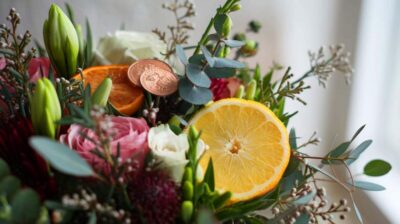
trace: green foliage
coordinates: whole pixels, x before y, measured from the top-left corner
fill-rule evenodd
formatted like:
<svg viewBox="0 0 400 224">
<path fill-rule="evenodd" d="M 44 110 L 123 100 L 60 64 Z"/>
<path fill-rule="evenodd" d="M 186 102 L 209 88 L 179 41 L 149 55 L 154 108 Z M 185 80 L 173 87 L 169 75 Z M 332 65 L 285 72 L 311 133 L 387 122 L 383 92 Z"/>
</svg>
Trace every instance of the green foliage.
<svg viewBox="0 0 400 224">
<path fill-rule="evenodd" d="M 10 170 L 8 166 L 4 160 L 0 159 L 0 173 L 3 174 L 0 178 L 0 223 L 22 223 L 36 223 L 40 224 L 48 222 L 47 211 L 41 204 L 39 196 L 36 192 L 29 188 L 21 188 L 21 183 L 19 179 L 14 176 L 10 174 Z"/>
<path fill-rule="evenodd" d="M 362 190 L 373 191 L 381 191 L 385 190 L 385 187 L 381 186 L 381 185 L 369 182 L 363 181 L 354 181 L 354 185 L 353 186 Z"/>
<path fill-rule="evenodd" d="M 63 173 L 70 175 L 82 177 L 93 176 L 94 172 L 88 163 L 82 158 L 74 151 L 70 149 L 66 146 L 56 141 L 47 138 L 41 137 L 31 137 L 30 141 L 30 145 L 57 170 Z"/>
<path fill-rule="evenodd" d="M 364 168 L 364 174 L 370 176 L 379 177 L 377 176 L 382 176 L 388 173 L 391 169 L 392 168 L 390 164 L 384 160 L 376 159 L 377 160 L 373 160 L 366 164 Z"/>
</svg>

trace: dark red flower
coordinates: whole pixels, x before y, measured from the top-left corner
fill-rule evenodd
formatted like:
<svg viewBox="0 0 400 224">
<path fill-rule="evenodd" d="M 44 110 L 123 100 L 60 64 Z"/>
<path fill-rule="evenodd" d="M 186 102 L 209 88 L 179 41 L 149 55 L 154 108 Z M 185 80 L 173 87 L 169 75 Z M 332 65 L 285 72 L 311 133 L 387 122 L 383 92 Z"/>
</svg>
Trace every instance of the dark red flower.
<svg viewBox="0 0 400 224">
<path fill-rule="evenodd" d="M 233 97 L 235 94 L 240 85 L 240 80 L 236 78 L 214 78 L 211 83 L 211 87 L 210 88 L 213 94 L 213 100 L 216 101 L 221 99 Z"/>
<path fill-rule="evenodd" d="M 150 172 L 145 172 L 140 176 L 128 187 L 129 195 L 133 204 L 140 214 L 141 216 L 145 218 L 146 223 L 157 224 L 164 224 L 175 223 L 179 213 L 181 204 L 179 190 L 176 184 L 164 173 L 160 171 L 152 171 Z M 138 220 L 134 220 L 134 223 L 141 222 Z"/>
<path fill-rule="evenodd" d="M 51 64 L 49 59 L 45 57 L 42 57 L 38 58 L 32 58 L 29 63 L 28 66 L 29 81 L 35 83 L 39 78 L 44 77 L 48 77 L 48 76 L 50 69 Z"/>
<path fill-rule="evenodd" d="M 28 142 L 33 133 L 32 125 L 29 119 L 22 118 L 14 118 L 10 120 L 0 128 L 0 157 L 7 162 L 13 175 L 14 175 L 20 179 L 23 185 L 33 188 L 41 195 L 42 199 L 44 199 L 52 195 L 55 191 L 55 181 L 49 174 L 47 165 L 45 161 L 30 147 Z"/>
</svg>

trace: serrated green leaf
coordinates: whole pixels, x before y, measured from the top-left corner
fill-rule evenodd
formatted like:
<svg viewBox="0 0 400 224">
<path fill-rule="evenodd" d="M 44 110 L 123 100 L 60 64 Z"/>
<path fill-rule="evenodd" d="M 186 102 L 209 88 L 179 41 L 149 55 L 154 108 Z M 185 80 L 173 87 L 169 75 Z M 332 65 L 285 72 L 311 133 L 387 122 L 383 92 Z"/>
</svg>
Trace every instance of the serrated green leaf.
<svg viewBox="0 0 400 224">
<path fill-rule="evenodd" d="M 180 59 L 181 63 L 184 63 L 182 64 L 186 65 L 188 64 L 188 60 L 184 51 L 184 50 L 181 45 L 176 45 L 176 51 L 175 49 L 177 57 Z"/>
<path fill-rule="evenodd" d="M 349 165 L 351 164 L 358 159 L 363 152 L 372 144 L 372 140 L 367 140 L 363 142 L 349 153 L 349 159 L 346 160 L 346 164 Z"/>
<path fill-rule="evenodd" d="M 385 190 L 385 187 L 381 186 L 381 185 L 365 181 L 354 181 L 354 185 L 353 186 L 360 189 L 370 191 L 381 191 Z"/>
<path fill-rule="evenodd" d="M 191 82 L 197 86 L 207 88 L 209 88 L 211 84 L 211 80 L 210 79 L 207 75 L 198 65 L 192 64 L 188 64 L 186 67 L 186 71 L 187 77 Z"/>
<path fill-rule="evenodd" d="M 54 168 L 63 173 L 75 176 L 93 176 L 94 174 L 92 169 L 84 159 L 77 154 L 77 153 L 66 146 L 58 142 L 48 138 L 35 136 L 31 137 L 29 141 L 32 148 L 50 163 Z"/>
<path fill-rule="evenodd" d="M 182 98 L 186 101 L 195 105 L 202 105 L 208 103 L 211 99 L 212 101 L 212 93 L 208 88 L 198 87 L 192 84 L 188 79 L 184 78 L 180 80 L 179 85 L 179 93 Z"/>
<path fill-rule="evenodd" d="M 391 169 L 392 168 L 390 164 L 383 160 L 377 159 L 369 162 L 368 162 L 364 168 L 364 173 L 365 175 L 377 177 L 378 176 L 382 176 L 388 173 Z"/>
<path fill-rule="evenodd" d="M 15 223 L 35 223 L 38 219 L 40 215 L 41 208 L 40 199 L 36 192 L 31 189 L 27 188 L 22 190 L 17 193 L 13 200 L 11 204 L 12 209 L 11 212 L 11 218 L 14 224 Z"/>
</svg>

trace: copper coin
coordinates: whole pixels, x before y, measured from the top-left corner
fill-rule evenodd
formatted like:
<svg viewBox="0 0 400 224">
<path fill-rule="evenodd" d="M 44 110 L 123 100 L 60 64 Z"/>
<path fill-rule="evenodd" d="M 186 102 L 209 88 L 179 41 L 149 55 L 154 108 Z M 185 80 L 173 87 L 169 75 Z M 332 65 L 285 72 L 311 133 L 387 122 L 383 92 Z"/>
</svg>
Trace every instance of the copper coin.
<svg viewBox="0 0 400 224">
<path fill-rule="evenodd" d="M 140 77 L 140 81 L 143 88 L 149 92 L 155 95 L 160 96 L 165 96 L 169 95 L 173 93 L 177 90 L 178 86 L 178 79 L 175 74 L 169 71 L 160 68 L 155 66 L 148 66 L 144 71 Z"/>
<path fill-rule="evenodd" d="M 147 67 L 151 66 L 155 66 L 161 69 L 165 70 L 169 72 L 173 72 L 172 68 L 166 63 L 162 61 L 154 59 L 144 59 L 134 62 L 128 69 L 128 77 L 131 82 L 135 85 L 137 86 L 141 86 L 140 79 L 140 77 Z"/>
</svg>

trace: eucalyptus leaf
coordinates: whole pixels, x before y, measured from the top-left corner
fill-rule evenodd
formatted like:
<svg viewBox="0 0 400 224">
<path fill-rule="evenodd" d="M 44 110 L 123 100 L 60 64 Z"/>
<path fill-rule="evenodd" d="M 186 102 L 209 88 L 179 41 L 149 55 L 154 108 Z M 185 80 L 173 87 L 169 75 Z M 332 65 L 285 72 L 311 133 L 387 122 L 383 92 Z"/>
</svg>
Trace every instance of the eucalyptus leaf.
<svg viewBox="0 0 400 224">
<path fill-rule="evenodd" d="M 210 67 L 214 67 L 214 65 L 215 61 L 213 57 L 206 47 L 205 46 L 201 46 L 201 49 L 205 58 L 207 62 Z"/>
<path fill-rule="evenodd" d="M 209 88 L 211 84 L 211 80 L 210 79 L 204 71 L 197 65 L 192 64 L 188 64 L 186 67 L 186 71 L 187 77 L 192 83 L 199 87 Z"/>
<path fill-rule="evenodd" d="M 6 177 L 2 179 L 2 180 L 0 183 L 0 192 L 1 194 L 6 196 L 8 200 L 11 199 L 20 188 L 21 186 L 21 181 L 17 178 L 14 176 L 10 175 Z"/>
<path fill-rule="evenodd" d="M 365 127 L 366 125 L 365 124 L 359 128 L 352 137 L 351 142 L 354 141 L 356 137 L 360 134 Z"/>
<path fill-rule="evenodd" d="M 191 56 L 189 59 L 189 63 L 194 64 L 201 66 L 206 62 L 205 56 L 202 54 L 198 54 Z"/>
<path fill-rule="evenodd" d="M 223 40 L 224 43 L 228 46 L 232 48 L 236 48 L 241 47 L 245 44 L 245 42 L 236 40 Z"/>
<path fill-rule="evenodd" d="M 381 191 L 385 190 L 385 187 L 381 186 L 381 185 L 365 181 L 354 181 L 354 187 L 364 190 L 371 191 Z"/>
<path fill-rule="evenodd" d="M 213 67 L 220 68 L 244 68 L 245 66 L 245 64 L 241 62 L 235 60 L 223 58 L 214 58 L 215 62 Z"/>
<path fill-rule="evenodd" d="M 195 105 L 202 105 L 208 103 L 211 99 L 212 101 L 212 91 L 207 88 L 199 87 L 192 84 L 187 78 L 184 78 L 180 80 L 179 85 L 179 93 L 182 98 L 186 101 Z"/>
<path fill-rule="evenodd" d="M 12 209 L 11 212 L 11 218 L 14 224 L 15 223 L 35 223 L 38 219 L 40 215 L 41 208 L 40 199 L 37 193 L 31 189 L 27 188 L 22 190 L 17 193 L 13 200 L 11 204 Z"/>
<path fill-rule="evenodd" d="M 301 213 L 301 214 L 296 220 L 295 224 L 308 224 L 310 219 L 310 216 L 309 215 L 305 213 Z"/>
<path fill-rule="evenodd" d="M 48 138 L 35 136 L 30 138 L 30 144 L 35 151 L 45 158 L 54 168 L 63 173 L 75 176 L 93 176 L 94 174 L 92 169 L 84 159 L 77 154 L 77 153 L 66 146 L 58 142 Z"/>
<path fill-rule="evenodd" d="M 351 164 L 358 159 L 363 152 L 372 144 L 372 140 L 367 140 L 363 142 L 349 153 L 349 159 L 346 160 L 346 164 L 349 165 Z"/>
<path fill-rule="evenodd" d="M 365 175 L 377 177 L 378 176 L 382 176 L 388 173 L 391 169 L 392 168 L 390 164 L 383 160 L 377 159 L 369 162 L 368 162 L 364 168 L 364 173 Z"/>
<path fill-rule="evenodd" d="M 345 153 L 349 146 L 350 146 L 351 142 L 349 141 L 342 143 L 335 148 L 324 157 L 329 159 L 323 159 L 321 162 L 324 164 L 334 164 L 338 162 L 334 160 L 331 160 L 331 158 L 336 158 L 340 157 L 343 153 Z"/>
<path fill-rule="evenodd" d="M 342 182 L 336 178 L 336 177 L 324 170 L 318 167 L 311 164 L 306 164 L 306 165 L 315 170 L 321 173 L 335 181 L 335 182 L 340 183 Z"/>
<path fill-rule="evenodd" d="M 182 63 L 185 65 L 189 64 L 188 63 L 188 60 L 184 51 L 184 50 L 181 45 L 176 45 L 175 50 L 176 48 L 175 52 L 176 50 L 176 55 L 177 55 L 181 62 Z"/>
<path fill-rule="evenodd" d="M 206 67 L 205 72 L 210 78 L 226 78 L 234 76 L 236 73 L 236 69 L 234 68 L 216 68 Z"/>
<path fill-rule="evenodd" d="M 361 213 L 358 208 L 358 207 L 353 199 L 352 198 L 353 205 L 355 212 L 357 218 L 361 224 L 363 224 L 363 219 Z"/>
</svg>

